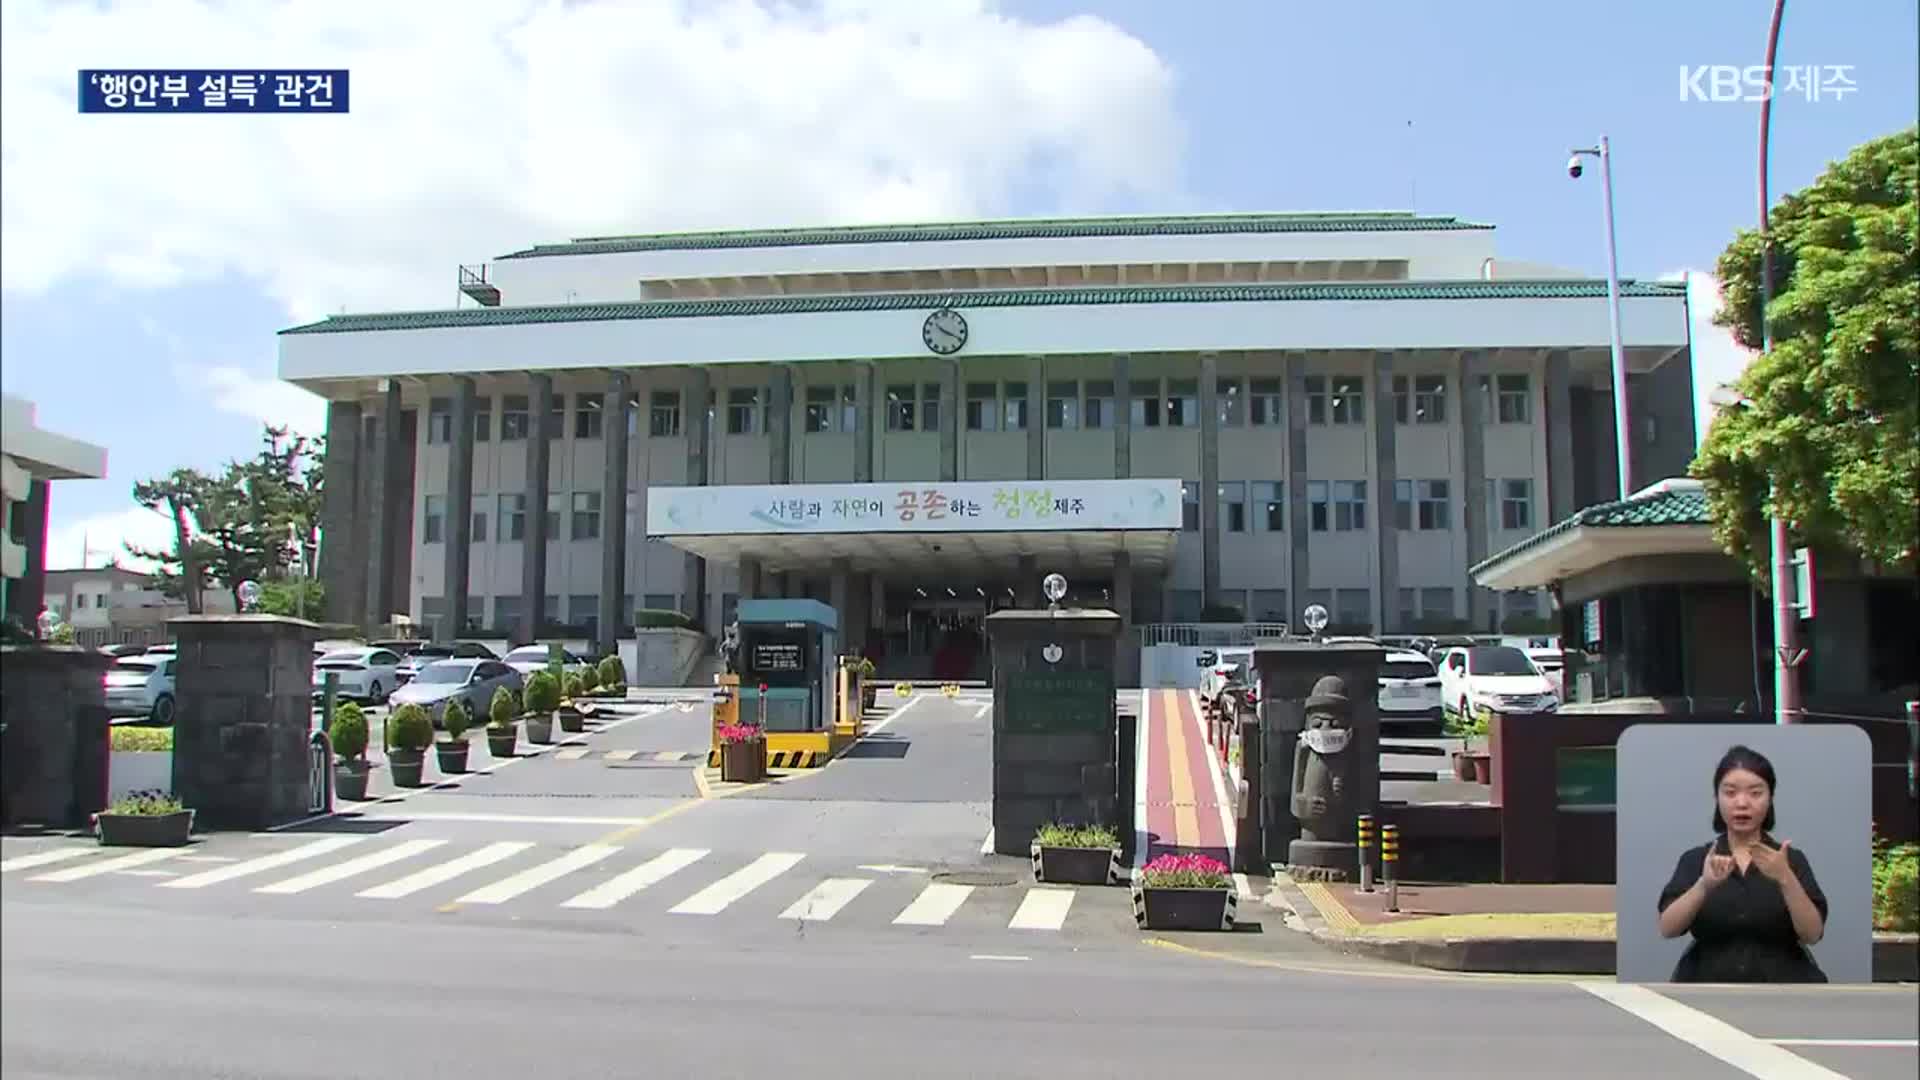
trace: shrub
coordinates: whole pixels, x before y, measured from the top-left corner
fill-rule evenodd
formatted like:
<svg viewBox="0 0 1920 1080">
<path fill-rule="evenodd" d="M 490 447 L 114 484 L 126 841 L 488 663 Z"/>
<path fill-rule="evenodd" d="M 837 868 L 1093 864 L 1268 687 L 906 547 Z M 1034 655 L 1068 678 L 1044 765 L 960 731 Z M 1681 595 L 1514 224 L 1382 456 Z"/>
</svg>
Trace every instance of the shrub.
<svg viewBox="0 0 1920 1080">
<path fill-rule="evenodd" d="M 1149 862 L 1142 871 L 1144 884 L 1149 887 L 1162 888 L 1230 888 L 1231 879 L 1227 866 L 1215 859 L 1202 855 L 1165 854 Z"/>
<path fill-rule="evenodd" d="M 431 744 L 433 737 L 433 726 L 426 710 L 418 704 L 409 702 L 394 710 L 386 723 L 386 733 L 389 749 L 423 751 Z"/>
<path fill-rule="evenodd" d="M 549 713 L 558 708 L 560 700 L 560 683 L 552 673 L 545 671 L 535 672 L 527 681 L 525 692 L 525 703 L 527 711 L 531 713 Z M 497 717 L 498 701 L 498 694 L 496 694 L 495 710 Z"/>
<path fill-rule="evenodd" d="M 1118 845 L 1118 836 L 1114 830 L 1105 826 L 1078 826 L 1066 824 L 1050 823 L 1038 829 L 1034 837 L 1042 847 L 1102 848 L 1109 849 Z"/>
<path fill-rule="evenodd" d="M 115 815 L 150 816 L 162 816 L 180 812 L 185 809 L 184 805 L 170 793 L 157 790 L 133 791 L 113 803 L 106 812 Z"/>
<path fill-rule="evenodd" d="M 684 613 L 672 610 L 652 609 L 641 609 L 635 612 L 634 625 L 636 629 L 669 628 L 694 629 L 693 620 Z"/>
<path fill-rule="evenodd" d="M 118 726 L 111 729 L 110 738 L 111 750 L 115 752 L 171 752 L 174 747 L 173 730 L 169 728 L 151 728 Z"/>
<path fill-rule="evenodd" d="M 462 738 L 471 725 L 471 718 L 466 707 L 462 701 L 455 699 L 447 703 L 443 712 L 442 725 L 449 739 L 456 740 Z"/>
<path fill-rule="evenodd" d="M 514 692 L 506 687 L 500 687 L 495 690 L 489 704 L 489 716 L 490 724 L 495 727 L 503 727 L 511 724 L 519 711 Z M 537 680 L 547 677 L 542 673 L 538 673 L 532 677 Z"/>
<path fill-rule="evenodd" d="M 1913 932 L 1920 929 L 1920 846 L 1913 843 L 1890 845 L 1882 838 L 1875 837 L 1872 877 L 1873 887 L 1873 923 L 1876 930 L 1899 932 Z"/>
<path fill-rule="evenodd" d="M 583 696 L 586 688 L 581 672 L 569 672 L 565 676 L 562 683 L 562 693 L 564 698 L 571 699 Z"/>
<path fill-rule="evenodd" d="M 364 755 L 369 739 L 368 724 L 360 707 L 352 702 L 342 702 L 335 705 L 329 721 L 328 734 L 336 754 L 343 760 L 358 760 Z"/>
<path fill-rule="evenodd" d="M 623 662 L 617 655 L 609 655 L 601 660 L 597 666 L 598 683 L 601 687 L 609 689 L 624 689 L 626 675 Z"/>
<path fill-rule="evenodd" d="M 583 692 L 591 692 L 599 686 L 599 672 L 597 666 L 591 662 L 587 662 L 577 674 L 580 681 Z"/>
<path fill-rule="evenodd" d="M 852 669 L 864 679 L 871 679 L 877 675 L 877 667 L 871 659 L 863 657 L 858 659 L 851 665 Z"/>
</svg>

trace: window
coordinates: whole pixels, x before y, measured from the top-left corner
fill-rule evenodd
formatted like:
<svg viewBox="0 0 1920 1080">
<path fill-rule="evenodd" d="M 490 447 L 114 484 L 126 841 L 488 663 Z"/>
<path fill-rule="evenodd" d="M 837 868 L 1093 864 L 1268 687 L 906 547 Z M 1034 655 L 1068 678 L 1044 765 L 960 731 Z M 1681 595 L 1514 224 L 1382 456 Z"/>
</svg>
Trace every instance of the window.
<svg viewBox="0 0 1920 1080">
<path fill-rule="evenodd" d="M 1251 601 L 1248 612 L 1249 617 L 1255 621 L 1266 622 L 1289 622 L 1286 589 L 1256 589 L 1251 591 Z"/>
<path fill-rule="evenodd" d="M 1498 422 L 1522 424 L 1530 422 L 1529 375 L 1523 374 L 1502 374 L 1497 377 L 1496 417 Z"/>
<path fill-rule="evenodd" d="M 897 384 L 886 387 L 886 430 L 893 432 L 910 432 L 916 430 L 917 411 L 916 406 L 915 387 L 911 384 Z"/>
<path fill-rule="evenodd" d="M 438 622 L 446 614 L 444 597 L 421 597 L 421 621 L 430 628 L 437 626 Z"/>
<path fill-rule="evenodd" d="M 525 494 L 503 494 L 499 496 L 498 507 L 499 525 L 498 536 L 501 541 L 508 542 L 524 541 L 526 522 L 527 498 Z"/>
<path fill-rule="evenodd" d="M 841 430 L 846 433 L 857 433 L 861 427 L 859 401 L 856 385 L 846 385 L 841 388 L 840 396 L 841 404 Z"/>
<path fill-rule="evenodd" d="M 597 492 L 574 492 L 572 496 L 572 513 L 571 538 L 576 541 L 598 539 L 600 535 L 600 522 L 601 494 Z"/>
<path fill-rule="evenodd" d="M 485 597 L 467 596 L 466 601 L 464 632 L 477 632 L 484 626 Z M 477 666 L 476 674 L 482 678 L 492 677 L 492 673 L 486 670 L 489 665 L 483 664 Z"/>
<path fill-rule="evenodd" d="M 991 431 L 997 429 L 997 386 L 992 383 L 968 383 L 966 389 L 966 428 L 972 431 Z"/>
<path fill-rule="evenodd" d="M 1048 429 L 1057 430 L 1072 430 L 1078 428 L 1080 409 L 1078 382 L 1066 381 L 1062 382 L 1050 382 L 1047 386 L 1047 393 L 1045 422 Z"/>
<path fill-rule="evenodd" d="M 681 431 L 681 394 L 675 390 L 653 391 L 650 396 L 649 419 L 649 434 L 653 437 L 677 437 Z"/>
<path fill-rule="evenodd" d="M 654 594 L 644 594 L 643 601 L 645 607 L 650 610 L 665 611 L 676 610 L 677 599 L 675 595 L 670 593 L 664 594 L 652 593 Z"/>
<path fill-rule="evenodd" d="M 1403 629 L 1410 627 L 1417 619 L 1417 590 L 1412 588 L 1398 588 L 1397 620 L 1396 627 Z"/>
<path fill-rule="evenodd" d="M 748 435 L 758 433 L 762 428 L 762 392 L 760 388 L 736 388 L 728 389 L 726 420 L 726 432 L 731 435 Z"/>
<path fill-rule="evenodd" d="M 803 430 L 810 434 L 835 432 L 837 423 L 836 400 L 837 396 L 835 386 L 807 386 L 805 392 L 805 406 L 803 416 Z"/>
<path fill-rule="evenodd" d="M 569 623 L 583 628 L 589 638 L 597 635 L 598 615 L 598 596 L 593 594 L 573 594 L 568 597 Z"/>
<path fill-rule="evenodd" d="M 631 438 L 639 435 L 642 418 L 645 415 L 641 398 L 638 393 L 632 393 L 627 396 L 624 416 L 627 435 Z"/>
<path fill-rule="evenodd" d="M 1334 506 L 1334 531 L 1358 531 L 1366 529 L 1366 482 L 1333 481 L 1332 486 L 1332 499 Z"/>
<path fill-rule="evenodd" d="M 1004 397 L 1003 404 L 1005 421 L 1004 430 L 1011 431 L 1025 431 L 1028 425 L 1028 394 L 1027 384 L 1023 381 L 1005 382 L 1003 386 Z"/>
<path fill-rule="evenodd" d="M 89 599 L 88 594 L 80 593 L 75 595 L 74 602 L 74 610 L 83 610 L 87 608 Z"/>
<path fill-rule="evenodd" d="M 521 597 L 517 594 L 512 595 L 502 595 L 494 597 L 494 626 L 505 629 L 516 626 L 521 616 Z"/>
<path fill-rule="evenodd" d="M 1339 425 L 1365 424 L 1364 379 L 1359 376 L 1334 376 L 1331 380 L 1330 410 L 1332 423 Z"/>
<path fill-rule="evenodd" d="M 731 626 L 736 619 L 739 595 L 733 592 L 722 593 L 722 608 L 721 626 Z"/>
<path fill-rule="evenodd" d="M 597 439 L 601 437 L 603 421 L 602 412 L 603 402 L 600 395 L 581 393 L 575 395 L 575 415 L 574 438 L 579 439 Z"/>
<path fill-rule="evenodd" d="M 529 426 L 529 403 L 526 395 L 509 395 L 502 398 L 501 441 L 522 441 L 527 437 Z"/>
<path fill-rule="evenodd" d="M 1324 532 L 1329 530 L 1331 522 L 1329 502 L 1328 484 L 1324 481 L 1308 481 L 1308 495 L 1310 526 L 1311 532 Z"/>
<path fill-rule="evenodd" d="M 542 613 L 542 621 L 552 624 L 561 622 L 562 618 L 561 598 L 557 595 L 548 594 L 543 596 Z"/>
<path fill-rule="evenodd" d="M 1280 532 L 1285 530 L 1287 508 L 1284 497 L 1284 484 L 1280 482 L 1253 482 L 1252 487 L 1255 520 L 1259 531 Z"/>
<path fill-rule="evenodd" d="M 1198 531 L 1200 526 L 1200 512 L 1198 482 L 1182 481 L 1183 527 L 1184 531 Z"/>
<path fill-rule="evenodd" d="M 444 535 L 446 504 L 445 496 L 427 495 L 424 500 L 423 543 L 444 543 Z"/>
<path fill-rule="evenodd" d="M 430 398 L 428 411 L 427 440 L 428 444 L 442 444 L 451 442 L 452 428 L 452 407 L 450 399 L 442 397 Z"/>
<path fill-rule="evenodd" d="M 1238 481 L 1219 483 L 1217 493 L 1220 510 L 1220 527 L 1224 532 L 1235 533 L 1247 532 L 1246 483 Z"/>
<path fill-rule="evenodd" d="M 1237 427 L 1243 423 L 1245 402 L 1242 393 L 1242 381 L 1237 378 L 1221 378 L 1216 382 L 1216 406 L 1218 423 L 1222 426 Z"/>
<path fill-rule="evenodd" d="M 1192 379 L 1169 380 L 1167 394 L 1167 425 L 1171 427 L 1194 426 L 1198 421 L 1198 408 L 1197 404 L 1198 382 Z"/>
<path fill-rule="evenodd" d="M 1131 422 L 1133 427 L 1159 427 L 1164 413 L 1160 397 L 1160 382 L 1156 379 L 1132 380 L 1129 385 L 1129 401 Z"/>
<path fill-rule="evenodd" d="M 1447 587 L 1428 587 L 1420 589 L 1421 617 L 1426 620 L 1451 620 L 1454 616 L 1453 588 Z"/>
<path fill-rule="evenodd" d="M 1505 615 L 1532 618 L 1539 616 L 1539 594 L 1531 591 L 1520 591 L 1507 594 L 1505 608 Z"/>
<path fill-rule="evenodd" d="M 564 494 L 549 493 L 543 517 L 543 533 L 546 540 L 558 540 L 560 536 L 560 524 L 566 498 Z M 557 608 L 552 617 L 558 618 Z"/>
<path fill-rule="evenodd" d="M 551 396 L 551 403 L 544 433 L 545 438 L 550 441 L 562 438 L 566 431 L 566 394 L 556 393 Z"/>
<path fill-rule="evenodd" d="M 483 506 L 477 505 L 471 514 L 471 520 L 470 543 L 483 543 L 487 541 L 487 529 L 489 516 Z M 475 495 L 476 504 L 487 496 L 481 495 Z"/>
<path fill-rule="evenodd" d="M 1447 418 L 1446 395 L 1447 378 L 1443 375 L 1423 375 L 1413 377 L 1413 422 L 1420 424 L 1444 424 Z"/>
<path fill-rule="evenodd" d="M 1371 595 L 1369 589 L 1335 589 L 1334 621 L 1349 626 L 1371 625 L 1373 621 L 1371 613 Z"/>
<path fill-rule="evenodd" d="M 492 397 L 479 397 L 474 400 L 472 419 L 473 437 L 476 442 L 490 442 L 492 411 Z"/>
<path fill-rule="evenodd" d="M 1411 382 L 1409 376 L 1397 375 L 1392 377 L 1392 389 L 1395 423 L 1405 425 L 1410 422 L 1411 410 Z"/>
<path fill-rule="evenodd" d="M 927 383 L 922 386 L 920 415 L 921 431 L 934 432 L 940 431 L 942 426 L 941 409 L 941 385 L 937 383 Z"/>
<path fill-rule="evenodd" d="M 1253 426 L 1280 426 L 1285 422 L 1281 412 L 1281 380 L 1276 378 L 1257 378 L 1249 380 L 1249 419 Z"/>
<path fill-rule="evenodd" d="M 1531 507 L 1532 481 L 1528 479 L 1508 479 L 1501 482 L 1500 495 L 1500 527 L 1506 530 L 1522 530 L 1531 528 Z"/>
<path fill-rule="evenodd" d="M 1395 487 L 1395 524 L 1397 529 L 1407 531 L 1417 528 L 1422 531 L 1447 530 L 1450 526 L 1449 485 L 1447 480 L 1397 480 Z"/>
<path fill-rule="evenodd" d="M 1084 383 L 1083 413 L 1082 417 L 1084 429 L 1092 430 L 1104 429 L 1111 423 L 1114 383 L 1110 380 L 1097 380 Z"/>
<path fill-rule="evenodd" d="M 1323 425 L 1327 424 L 1328 404 L 1328 392 L 1327 381 L 1324 376 L 1305 376 L 1304 383 L 1307 399 L 1308 423 L 1315 425 Z"/>
</svg>

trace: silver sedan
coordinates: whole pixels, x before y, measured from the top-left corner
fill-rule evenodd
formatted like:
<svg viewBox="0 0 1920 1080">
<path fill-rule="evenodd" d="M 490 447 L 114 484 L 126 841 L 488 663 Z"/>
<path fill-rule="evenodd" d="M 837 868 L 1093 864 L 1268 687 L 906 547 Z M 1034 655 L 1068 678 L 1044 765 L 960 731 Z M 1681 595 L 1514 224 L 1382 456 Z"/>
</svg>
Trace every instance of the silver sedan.
<svg viewBox="0 0 1920 1080">
<path fill-rule="evenodd" d="M 486 724 L 492 698 L 496 690 L 503 687 L 517 694 L 522 690 L 522 674 L 498 660 L 463 659 L 446 659 L 428 664 L 407 684 L 392 693 L 389 703 L 393 708 L 408 703 L 421 705 L 428 711 L 436 727 L 440 726 L 442 712 L 449 701 L 461 700 L 476 727 Z"/>
</svg>

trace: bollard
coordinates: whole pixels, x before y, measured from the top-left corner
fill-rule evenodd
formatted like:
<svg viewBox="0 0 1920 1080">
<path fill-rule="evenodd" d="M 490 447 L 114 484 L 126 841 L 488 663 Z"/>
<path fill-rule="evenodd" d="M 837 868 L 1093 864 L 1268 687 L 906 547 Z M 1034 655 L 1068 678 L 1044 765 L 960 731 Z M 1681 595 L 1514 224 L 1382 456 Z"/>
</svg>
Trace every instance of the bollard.
<svg viewBox="0 0 1920 1080">
<path fill-rule="evenodd" d="M 1383 872 L 1387 888 L 1387 897 L 1386 910 L 1390 912 L 1398 912 L 1397 897 L 1398 875 L 1397 870 L 1399 838 L 1397 824 L 1384 824 L 1381 833 L 1381 853 Z"/>
<path fill-rule="evenodd" d="M 1360 887 L 1363 892 L 1373 892 L 1372 867 L 1370 852 L 1373 841 L 1373 832 L 1374 822 L 1371 814 L 1363 814 L 1358 816 L 1357 846 L 1359 858 L 1359 869 Z"/>
</svg>

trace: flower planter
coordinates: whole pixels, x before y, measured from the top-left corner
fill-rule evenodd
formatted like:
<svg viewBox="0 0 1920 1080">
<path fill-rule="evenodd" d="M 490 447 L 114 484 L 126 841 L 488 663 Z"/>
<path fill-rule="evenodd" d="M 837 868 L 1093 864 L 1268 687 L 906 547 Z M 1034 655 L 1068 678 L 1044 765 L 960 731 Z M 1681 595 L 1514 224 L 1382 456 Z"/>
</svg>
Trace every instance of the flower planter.
<svg viewBox="0 0 1920 1080">
<path fill-rule="evenodd" d="M 153 790 L 166 790 L 172 787 L 173 751 L 134 751 L 114 750 L 109 755 L 109 787 L 107 800 L 107 806 L 135 792 Z"/>
<path fill-rule="evenodd" d="M 414 788 L 422 786 L 422 773 L 424 754 L 423 750 L 395 748 L 388 752 L 388 761 L 396 786 Z"/>
<path fill-rule="evenodd" d="M 491 755 L 496 758 L 509 758 L 515 756 L 519 733 L 517 728 L 511 726 L 504 728 L 490 726 L 487 731 L 487 739 Z"/>
<path fill-rule="evenodd" d="M 342 760 L 335 763 L 335 793 L 338 798 L 349 801 L 365 801 L 370 769 L 365 760 Z"/>
<path fill-rule="evenodd" d="M 764 739 L 752 739 L 738 742 L 723 744 L 721 751 L 722 782 L 737 783 L 759 783 L 766 779 L 766 752 Z"/>
<path fill-rule="evenodd" d="M 104 846 L 174 847 L 189 845 L 195 811 L 188 809 L 165 815 L 146 815 L 99 813 L 95 818 L 99 843 Z"/>
<path fill-rule="evenodd" d="M 1135 884 L 1133 898 L 1137 924 L 1143 929 L 1157 930 L 1213 931 L 1232 930 L 1237 911 L 1237 895 L 1234 886 L 1198 888 L 1153 887 Z"/>
<path fill-rule="evenodd" d="M 1035 842 L 1032 856 L 1035 881 L 1051 884 L 1107 885 L 1117 883 L 1119 876 L 1119 849 L 1102 847 L 1069 847 L 1041 846 Z"/>
<path fill-rule="evenodd" d="M 1460 751 L 1454 751 L 1451 756 L 1454 772 L 1456 779 L 1463 782 L 1474 782 L 1475 778 L 1474 769 L 1471 757 L 1467 753 Z"/>
<path fill-rule="evenodd" d="M 528 714 L 524 719 L 527 739 L 534 744 L 551 744 L 553 740 L 553 728 L 554 720 L 551 715 L 537 714 Z"/>
<path fill-rule="evenodd" d="M 468 767 L 470 744 L 464 735 L 457 739 L 449 739 L 437 742 L 435 747 L 440 771 L 449 775 L 465 773 Z"/>
<path fill-rule="evenodd" d="M 557 723 L 562 732 L 571 734 L 584 732 L 585 728 L 584 723 L 585 718 L 578 710 L 556 710 L 552 715 L 551 722 Z"/>
<path fill-rule="evenodd" d="M 1491 755 L 1487 753 L 1476 752 L 1465 755 L 1471 766 L 1473 783 L 1484 784 L 1491 784 Z"/>
</svg>

